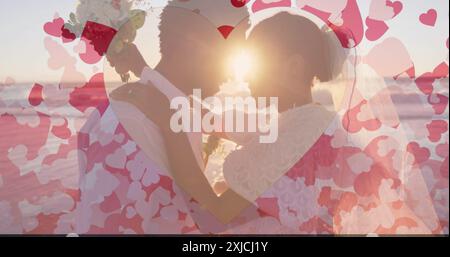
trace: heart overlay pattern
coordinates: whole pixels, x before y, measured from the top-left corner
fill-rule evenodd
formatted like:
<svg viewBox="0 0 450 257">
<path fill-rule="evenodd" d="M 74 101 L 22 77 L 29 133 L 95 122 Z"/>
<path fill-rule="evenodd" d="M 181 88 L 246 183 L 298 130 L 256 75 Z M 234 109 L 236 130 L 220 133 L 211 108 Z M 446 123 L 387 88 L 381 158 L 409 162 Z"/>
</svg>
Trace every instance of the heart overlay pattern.
<svg viewBox="0 0 450 257">
<path fill-rule="evenodd" d="M 42 43 L 50 58 L 46 69 L 62 74 L 57 84 L 39 80 L 21 85 L 12 77 L 0 78 L 0 93 L 0 193 L 1 233 L 45 234 L 86 233 L 200 233 L 315 234 L 322 233 L 345 234 L 395 234 L 448 233 L 448 62 L 445 56 L 425 64 L 418 56 L 419 48 L 448 50 L 448 36 L 417 47 L 406 38 L 396 34 L 398 23 L 407 22 L 415 33 L 430 33 L 439 38 L 440 17 L 448 16 L 437 3 L 424 3 L 418 12 L 411 13 L 410 5 L 404 2 L 371 0 L 369 14 L 359 10 L 358 3 L 352 0 L 334 1 L 276 1 L 252 0 L 251 12 L 291 5 L 315 15 L 325 21 L 332 21 L 336 28 L 345 24 L 354 35 L 353 42 L 342 41 L 349 48 L 361 46 L 368 48 L 363 55 L 356 53 L 352 60 L 358 68 L 367 68 L 378 86 L 369 88 L 359 79 L 348 106 L 340 112 L 323 134 L 299 161 L 234 220 L 225 226 L 202 208 L 201 204 L 178 188 L 176 182 L 158 168 L 121 125 L 109 103 L 106 75 L 100 68 L 104 53 L 117 32 L 117 28 L 89 21 L 79 33 L 65 31 L 67 22 L 56 16 L 41 25 L 47 37 Z M 223 34 L 229 33 L 228 40 L 233 38 L 232 24 L 222 23 L 211 27 L 220 27 Z M 27 99 L 12 99 L 19 85 Z M 408 104 L 419 108 L 404 107 L 405 100 Z M 399 192 L 409 192 L 403 197 L 399 197 Z M 427 117 L 419 121 L 410 117 Z M 74 76 L 78 83 L 69 83 Z"/>
</svg>

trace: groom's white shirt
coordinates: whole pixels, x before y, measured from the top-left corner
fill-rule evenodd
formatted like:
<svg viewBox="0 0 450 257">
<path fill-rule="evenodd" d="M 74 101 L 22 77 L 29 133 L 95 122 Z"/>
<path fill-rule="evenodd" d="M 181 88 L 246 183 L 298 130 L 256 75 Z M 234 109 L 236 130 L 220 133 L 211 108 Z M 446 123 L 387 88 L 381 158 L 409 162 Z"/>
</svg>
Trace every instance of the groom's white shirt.
<svg viewBox="0 0 450 257">
<path fill-rule="evenodd" d="M 170 176 L 170 167 L 162 133 L 157 124 L 152 121 L 134 105 L 127 102 L 115 100 L 111 99 L 112 108 L 127 132 L 130 136 L 146 154 L 146 155 L 160 167 L 166 170 Z M 187 97 L 186 95 L 162 75 L 158 72 L 146 66 L 141 74 L 140 83 L 146 86 L 152 86 L 152 85 L 160 91 L 170 100 L 176 97 Z M 204 165 L 203 162 L 201 149 L 202 143 L 202 133 L 187 133 L 191 146 L 199 166 L 202 170 Z"/>
</svg>

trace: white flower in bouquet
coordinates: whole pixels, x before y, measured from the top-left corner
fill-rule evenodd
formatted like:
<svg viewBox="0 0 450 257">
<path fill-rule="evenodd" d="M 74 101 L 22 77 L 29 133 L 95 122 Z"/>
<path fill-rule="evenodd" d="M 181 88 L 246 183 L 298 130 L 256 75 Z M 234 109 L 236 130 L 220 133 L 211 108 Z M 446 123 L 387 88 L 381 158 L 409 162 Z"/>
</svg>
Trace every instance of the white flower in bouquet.
<svg viewBox="0 0 450 257">
<path fill-rule="evenodd" d="M 92 21 L 115 28 L 119 28 L 121 24 L 127 17 L 131 9 L 132 1 L 128 0 L 80 0 L 76 10 L 76 17 L 79 22 L 83 25 L 88 21 Z"/>
<path fill-rule="evenodd" d="M 73 33 L 75 33 L 79 38 L 86 23 L 86 22 L 91 21 L 113 28 L 118 29 L 131 17 L 137 13 L 132 10 L 134 0 L 79 0 L 75 13 L 71 13 L 69 21 L 65 24 L 65 28 L 69 29 Z"/>
</svg>

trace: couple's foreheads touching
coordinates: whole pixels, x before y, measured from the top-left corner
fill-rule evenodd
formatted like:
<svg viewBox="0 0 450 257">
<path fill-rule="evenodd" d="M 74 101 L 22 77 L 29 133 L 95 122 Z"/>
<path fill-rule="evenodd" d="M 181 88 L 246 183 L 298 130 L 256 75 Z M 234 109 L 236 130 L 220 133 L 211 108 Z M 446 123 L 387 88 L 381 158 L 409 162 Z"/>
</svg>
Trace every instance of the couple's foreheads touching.
<svg viewBox="0 0 450 257">
<path fill-rule="evenodd" d="M 247 38 L 239 44 L 229 44 L 233 51 L 225 51 L 229 53 L 239 53 L 235 58 L 231 58 L 232 82 L 245 85 L 249 82 L 252 94 L 247 96 L 212 96 L 208 93 L 203 94 L 207 97 L 202 100 L 202 94 L 205 88 L 210 92 L 212 84 L 191 87 L 192 92 L 184 92 L 193 98 L 179 97 L 171 99 L 170 108 L 176 111 L 170 120 L 170 126 L 173 132 L 259 132 L 259 143 L 272 143 L 276 141 L 278 136 L 278 114 L 294 106 L 299 106 L 312 103 L 311 88 L 315 79 L 326 82 L 333 79 L 331 63 L 329 56 L 330 47 L 325 34 L 316 24 L 305 17 L 287 12 L 280 12 L 261 21 L 247 33 Z M 212 60 L 218 63 L 222 60 Z"/>
</svg>

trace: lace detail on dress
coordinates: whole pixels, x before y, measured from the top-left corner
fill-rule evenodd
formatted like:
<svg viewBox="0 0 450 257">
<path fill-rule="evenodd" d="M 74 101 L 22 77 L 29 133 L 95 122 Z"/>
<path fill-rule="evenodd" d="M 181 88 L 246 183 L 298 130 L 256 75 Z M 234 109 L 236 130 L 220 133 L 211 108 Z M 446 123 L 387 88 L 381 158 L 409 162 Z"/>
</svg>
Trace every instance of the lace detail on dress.
<svg viewBox="0 0 450 257">
<path fill-rule="evenodd" d="M 232 189 L 247 199 L 252 202 L 268 189 L 302 158 L 303 156 L 319 138 L 330 124 L 335 116 L 335 113 L 330 112 L 320 105 L 311 104 L 286 111 L 280 115 L 279 124 L 279 135 L 277 141 L 271 144 L 263 144 L 259 143 L 258 138 L 254 138 L 240 149 L 233 152 L 226 158 L 224 165 L 224 175 L 227 182 Z"/>
</svg>

